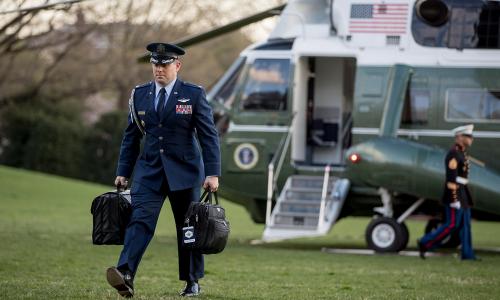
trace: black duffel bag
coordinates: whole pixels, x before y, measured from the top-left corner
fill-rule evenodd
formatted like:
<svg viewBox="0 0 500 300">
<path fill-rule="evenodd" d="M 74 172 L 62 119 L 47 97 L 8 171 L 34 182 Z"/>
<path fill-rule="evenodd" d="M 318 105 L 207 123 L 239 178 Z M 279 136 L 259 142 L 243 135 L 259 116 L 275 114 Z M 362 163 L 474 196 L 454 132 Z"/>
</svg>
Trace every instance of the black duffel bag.
<svg viewBox="0 0 500 300">
<path fill-rule="evenodd" d="M 93 216 L 93 220 L 92 243 L 98 245 L 124 245 L 125 230 L 129 222 L 131 214 L 131 204 L 127 197 L 129 198 L 129 191 L 122 192 L 116 191 L 108 192 L 101 195 L 94 199 L 91 206 L 91 213 Z"/>
<path fill-rule="evenodd" d="M 204 254 L 215 254 L 223 251 L 227 243 L 230 231 L 229 223 L 225 217 L 225 209 L 219 205 L 217 193 L 213 193 L 215 200 L 215 206 L 212 202 L 212 193 L 205 190 L 199 201 L 191 203 L 185 216 L 185 226 L 183 229 L 183 247 L 192 250 L 197 250 Z"/>
</svg>

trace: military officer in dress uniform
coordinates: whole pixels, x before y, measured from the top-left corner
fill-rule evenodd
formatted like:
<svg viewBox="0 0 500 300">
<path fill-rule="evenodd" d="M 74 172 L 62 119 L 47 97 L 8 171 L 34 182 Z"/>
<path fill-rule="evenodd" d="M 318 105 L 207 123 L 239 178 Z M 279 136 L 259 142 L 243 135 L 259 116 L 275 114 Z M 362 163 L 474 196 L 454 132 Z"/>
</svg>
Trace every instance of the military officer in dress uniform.
<svg viewBox="0 0 500 300">
<path fill-rule="evenodd" d="M 204 276 L 204 260 L 202 254 L 196 251 L 188 251 L 182 248 L 182 230 L 185 214 L 191 202 L 199 200 L 201 186 L 212 191 L 217 191 L 220 172 L 220 147 L 211 109 L 207 101 L 203 88 L 180 80 L 176 77 L 181 65 L 179 57 L 186 52 L 176 45 L 165 43 L 152 43 L 147 46 L 153 71 L 154 81 L 135 87 L 130 100 L 131 112 L 121 145 L 115 184 L 119 186 L 126 186 L 134 170 L 133 184 L 131 189 L 132 215 L 126 230 L 124 245 L 116 267 L 107 268 L 107 280 L 122 296 L 129 297 L 134 295 L 133 282 L 140 261 L 154 233 L 160 211 L 165 198 L 168 197 L 172 208 L 177 230 L 179 279 L 186 282 L 185 288 L 181 291 L 180 296 L 196 296 L 201 292 L 198 280 Z M 140 140 L 144 140 L 143 149 L 140 154 Z"/>
<path fill-rule="evenodd" d="M 435 230 L 427 234 L 417 241 L 419 247 L 421 259 L 425 259 L 425 252 L 438 247 L 443 239 L 458 230 L 460 230 L 461 248 L 461 258 L 464 260 L 476 259 L 472 248 L 471 229 L 471 208 L 473 204 L 470 192 L 468 188 L 469 158 L 466 151 L 472 145 L 473 139 L 473 125 L 460 126 L 453 130 L 455 137 L 455 145 L 450 149 L 445 158 L 446 178 L 443 197 L 443 203 L 445 207 L 445 223 Z"/>
</svg>

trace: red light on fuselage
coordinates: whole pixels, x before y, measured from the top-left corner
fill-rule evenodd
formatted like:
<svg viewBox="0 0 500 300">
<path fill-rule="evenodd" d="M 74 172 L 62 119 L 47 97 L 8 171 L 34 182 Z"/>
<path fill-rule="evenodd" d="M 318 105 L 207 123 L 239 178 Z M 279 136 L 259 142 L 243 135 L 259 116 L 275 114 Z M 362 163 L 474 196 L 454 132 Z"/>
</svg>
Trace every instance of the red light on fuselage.
<svg viewBox="0 0 500 300">
<path fill-rule="evenodd" d="M 353 163 L 357 163 L 361 160 L 361 156 L 358 154 L 354 153 L 349 156 L 349 160 Z"/>
</svg>

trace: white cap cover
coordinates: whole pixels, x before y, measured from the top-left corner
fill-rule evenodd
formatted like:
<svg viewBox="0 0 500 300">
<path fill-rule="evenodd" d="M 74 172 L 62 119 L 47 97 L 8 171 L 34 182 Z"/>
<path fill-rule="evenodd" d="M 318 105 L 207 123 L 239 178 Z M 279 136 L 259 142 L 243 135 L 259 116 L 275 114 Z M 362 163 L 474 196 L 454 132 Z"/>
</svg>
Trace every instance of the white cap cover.
<svg viewBox="0 0 500 300">
<path fill-rule="evenodd" d="M 452 130 L 452 131 L 455 136 L 462 135 L 468 135 L 472 136 L 473 132 L 474 126 L 473 124 L 468 124 L 470 125 L 466 125 L 458 127 Z"/>
</svg>

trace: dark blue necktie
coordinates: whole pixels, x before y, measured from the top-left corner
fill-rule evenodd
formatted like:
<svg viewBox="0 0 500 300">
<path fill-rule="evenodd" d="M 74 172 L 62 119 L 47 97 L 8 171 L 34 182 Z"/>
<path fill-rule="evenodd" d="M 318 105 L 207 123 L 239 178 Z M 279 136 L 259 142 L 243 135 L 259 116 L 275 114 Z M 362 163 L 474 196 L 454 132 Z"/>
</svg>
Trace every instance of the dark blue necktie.
<svg viewBox="0 0 500 300">
<path fill-rule="evenodd" d="M 157 107 L 157 112 L 160 117 L 163 111 L 166 100 L 166 92 L 165 88 L 161 88 L 159 93 L 160 95 Z"/>
</svg>

